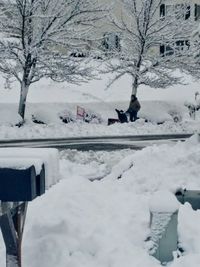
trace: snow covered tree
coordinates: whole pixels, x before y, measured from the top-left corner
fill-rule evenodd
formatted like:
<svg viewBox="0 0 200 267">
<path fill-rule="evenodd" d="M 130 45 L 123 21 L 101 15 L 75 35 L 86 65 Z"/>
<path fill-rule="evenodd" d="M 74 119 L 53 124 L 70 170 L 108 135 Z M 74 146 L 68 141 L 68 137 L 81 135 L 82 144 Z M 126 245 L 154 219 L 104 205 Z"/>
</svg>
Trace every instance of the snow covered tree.
<svg viewBox="0 0 200 267">
<path fill-rule="evenodd" d="M 198 21 L 198 24 L 194 27 L 194 31 L 191 31 L 191 47 L 189 51 L 190 53 L 190 55 L 186 58 L 182 60 L 183 66 L 185 61 L 187 62 L 186 68 L 187 67 L 189 73 L 194 77 L 198 79 L 200 78 L 200 40 L 200 25 Z M 199 13 L 200 11 L 200 4 L 199 6 Z"/>
<path fill-rule="evenodd" d="M 31 84 L 36 82 L 45 77 L 50 78 L 56 81 L 67 81 L 71 83 L 78 83 L 88 79 L 92 76 L 90 67 L 82 61 L 85 61 L 80 58 L 76 58 L 71 55 L 75 48 L 79 48 L 80 50 L 89 45 L 89 41 L 94 33 L 95 22 L 101 19 L 106 9 L 99 6 L 98 0 L 27 0 L 0 0 L 0 71 L 5 75 L 8 80 L 17 80 L 20 84 L 21 89 L 19 107 L 18 111 L 24 121 L 27 95 Z"/>
<path fill-rule="evenodd" d="M 116 27 L 116 31 L 121 32 L 121 51 L 111 55 L 111 59 L 107 65 L 107 71 L 115 74 L 114 79 L 111 80 L 109 86 L 118 79 L 127 74 L 132 77 L 132 94 L 136 95 L 139 86 L 143 84 L 156 88 L 164 88 L 181 82 L 181 78 L 175 75 L 174 70 L 181 69 L 186 72 L 190 70 L 185 67 L 187 60 L 183 65 L 183 57 L 186 58 L 190 45 L 189 37 L 194 20 L 192 17 L 191 6 L 187 4 L 165 4 L 168 2 L 161 0 L 121 0 L 121 15 L 116 18 L 112 18 L 112 24 Z"/>
</svg>

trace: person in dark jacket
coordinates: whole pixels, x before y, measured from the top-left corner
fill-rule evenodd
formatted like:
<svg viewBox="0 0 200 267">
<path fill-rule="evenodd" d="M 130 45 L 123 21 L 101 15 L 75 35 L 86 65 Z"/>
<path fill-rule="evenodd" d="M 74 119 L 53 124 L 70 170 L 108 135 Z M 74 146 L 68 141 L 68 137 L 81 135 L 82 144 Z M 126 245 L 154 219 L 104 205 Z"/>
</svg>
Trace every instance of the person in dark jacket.
<svg viewBox="0 0 200 267">
<path fill-rule="evenodd" d="M 138 119 L 137 114 L 141 107 L 141 106 L 136 96 L 134 94 L 133 96 L 132 94 L 131 99 L 128 110 L 127 109 L 126 113 L 129 113 L 130 117 L 130 121 L 132 122 Z"/>
<path fill-rule="evenodd" d="M 125 111 L 116 109 L 114 110 L 117 112 L 119 121 L 122 123 L 127 123 L 128 121 L 126 113 L 123 112 Z"/>
</svg>

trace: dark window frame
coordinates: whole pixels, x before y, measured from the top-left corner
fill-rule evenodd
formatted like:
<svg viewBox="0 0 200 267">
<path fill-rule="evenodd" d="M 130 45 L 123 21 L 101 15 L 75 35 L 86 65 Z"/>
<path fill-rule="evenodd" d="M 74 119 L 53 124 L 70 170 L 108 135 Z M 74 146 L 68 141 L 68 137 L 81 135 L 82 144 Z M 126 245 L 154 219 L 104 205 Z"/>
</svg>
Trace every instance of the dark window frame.
<svg viewBox="0 0 200 267">
<path fill-rule="evenodd" d="M 108 32 L 104 33 L 102 42 L 102 46 L 103 50 L 113 52 L 111 51 L 115 51 L 120 52 L 121 50 L 120 39 L 120 35 L 119 33 L 111 32 Z M 114 42 L 112 44 L 112 37 Z"/>
<path fill-rule="evenodd" d="M 181 51 L 185 51 L 187 48 L 187 51 L 190 47 L 190 43 L 189 40 L 181 39 L 180 40 L 176 40 L 173 44 L 173 45 L 168 44 L 164 44 L 160 45 L 160 54 L 162 57 L 165 56 L 170 56 L 175 55 Z"/>
<path fill-rule="evenodd" d="M 174 14 L 178 20 L 179 19 L 184 18 L 184 20 L 186 20 L 190 18 L 191 14 L 191 4 L 188 4 L 182 3 L 180 4 L 161 4 L 160 7 L 160 18 L 165 18 L 166 15 L 167 17 L 167 10 L 169 7 L 173 8 L 174 12 Z M 182 14 L 177 13 L 182 10 L 184 9 L 187 11 Z"/>
<path fill-rule="evenodd" d="M 200 5 L 199 4 L 195 4 L 194 7 L 194 15 L 195 21 L 196 21 L 200 20 Z"/>
</svg>

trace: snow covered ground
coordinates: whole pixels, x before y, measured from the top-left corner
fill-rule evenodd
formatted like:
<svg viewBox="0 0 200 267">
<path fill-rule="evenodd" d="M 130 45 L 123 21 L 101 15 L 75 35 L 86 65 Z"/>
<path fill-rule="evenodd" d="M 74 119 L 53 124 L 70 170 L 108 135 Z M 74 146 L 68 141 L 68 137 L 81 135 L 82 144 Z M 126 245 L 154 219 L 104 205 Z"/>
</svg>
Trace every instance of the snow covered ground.
<svg viewBox="0 0 200 267">
<path fill-rule="evenodd" d="M 23 267 L 30 267 L 137 267 L 155 267 L 162 265 L 148 253 L 148 244 L 146 240 L 150 233 L 149 224 L 149 200 L 157 190 L 167 190 L 173 193 L 179 188 L 183 188 L 200 190 L 200 145 L 196 135 L 184 142 L 168 145 L 151 146 L 139 151 L 128 150 L 108 152 L 81 152 L 67 150 L 60 152 L 61 181 L 42 196 L 29 204 L 23 243 Z M 199 132 L 200 122 L 199 113 L 196 120 L 189 119 L 188 110 L 183 106 L 184 101 L 194 101 L 194 94 L 198 89 L 198 83 L 193 83 L 184 87 L 180 86 L 163 91 L 146 88 L 141 88 L 138 97 L 142 104 L 141 115 L 149 116 L 155 121 L 148 123 L 141 119 L 134 123 L 106 126 L 107 118 L 116 116 L 114 108 L 127 108 L 131 89 L 129 80 L 122 80 L 110 90 L 105 91 L 105 81 L 95 81 L 81 87 L 70 86 L 66 84 L 56 85 L 45 81 L 34 86 L 29 94 L 26 125 L 20 128 L 12 126 L 18 118 L 16 114 L 19 92 L 17 87 L 10 91 L 0 90 L 0 112 L 6 115 L 0 117 L 0 139 L 11 138 L 23 138 L 77 136 L 120 134 L 146 134 L 185 132 Z M 172 267 L 198 267 L 200 260 L 200 211 L 193 211 L 190 204 L 180 205 L 178 220 L 179 243 L 184 250 L 183 255 L 168 265 Z M 75 115 L 77 103 L 102 115 L 103 124 L 88 124 L 83 122 L 64 124 L 54 115 L 64 109 L 70 110 Z M 37 112 L 44 114 L 50 118 L 48 125 L 37 125 L 32 123 L 30 117 Z M 5 267 L 5 251 L 2 238 L 0 235 L 0 266 Z M 180 122 L 174 123 L 170 115 L 172 111 L 176 111 L 183 118 Z M 161 117 L 167 120 L 164 124 L 158 125 L 154 122 Z"/>
<path fill-rule="evenodd" d="M 141 267 L 145 266 L 152 267 L 161 266 L 159 262 L 148 253 L 148 244 L 145 240 L 150 234 L 149 223 L 150 218 L 149 209 L 149 202 L 153 193 L 159 190 L 167 190 L 174 193 L 179 188 L 200 189 L 200 146 L 196 135 L 183 143 L 168 145 L 152 146 L 136 152 L 129 151 L 101 152 L 89 152 L 63 151 L 60 156 L 61 180 L 57 185 L 48 190 L 46 194 L 29 204 L 23 244 L 23 267 L 67 267 L 122 267 Z M 172 267 L 198 267 L 200 259 L 200 212 L 192 210 L 191 206 L 187 203 L 180 206 L 178 222 L 179 243 L 184 250 L 184 254 L 168 265 Z M 0 240 L 0 266 L 5 267 L 5 253 L 2 240 Z M 106 176 L 100 181 L 89 181 L 90 177 L 98 178 L 99 174 Z"/>
<path fill-rule="evenodd" d="M 111 88 L 106 89 L 110 76 L 104 75 L 98 80 L 94 80 L 79 86 L 66 83 L 56 83 L 50 80 L 43 79 L 39 82 L 32 85 L 28 95 L 26 113 L 26 122 L 23 127 L 19 128 L 15 125 L 21 120 L 17 112 L 19 97 L 19 83 L 12 83 L 12 89 L 4 89 L 4 80 L 0 76 L 0 139 L 12 139 L 60 137 L 85 136 L 144 134 L 181 133 L 189 133 L 200 132 L 200 111 L 197 112 L 196 120 L 190 119 L 188 109 L 184 106 L 184 102 L 194 102 L 195 92 L 199 91 L 199 81 L 194 81 L 189 77 L 185 77 L 185 85 L 178 85 L 165 89 L 153 89 L 146 86 L 141 86 L 138 90 L 138 99 L 140 100 L 142 107 L 138 115 L 141 119 L 134 123 L 122 124 L 118 123 L 107 127 L 108 118 L 118 118 L 114 108 L 126 110 L 128 108 L 131 91 L 131 82 L 129 77 L 125 76 L 120 80 L 113 84 Z M 68 113 L 74 118 L 76 118 L 77 106 L 92 110 L 100 115 L 102 119 L 102 124 L 90 123 L 84 123 L 80 121 L 73 123 L 64 124 L 59 118 L 59 113 Z M 36 124 L 32 122 L 32 116 L 45 121 L 47 125 Z M 181 119 L 178 123 L 174 123 L 173 118 L 175 114 Z M 164 124 L 156 124 L 164 121 Z M 145 118 L 149 121 L 147 124 Z"/>
<path fill-rule="evenodd" d="M 80 121 L 73 122 L 66 124 L 60 120 L 58 114 L 66 109 L 76 117 L 76 111 L 77 103 L 46 103 L 42 105 L 33 103 L 29 104 L 26 117 L 28 122 L 22 127 L 18 128 L 15 124 L 19 121 L 17 111 L 17 104 L 1 104 L 0 109 L 0 139 L 48 138 L 59 137 L 87 136 L 118 135 L 129 135 L 146 134 L 189 133 L 200 132 L 200 110 L 197 114 L 196 120 L 189 118 L 188 109 L 182 104 L 160 101 L 141 101 L 142 108 L 139 114 L 141 118 L 135 122 L 122 124 L 118 123 L 108 126 L 107 124 L 108 118 L 117 118 L 117 113 L 115 112 L 115 108 L 126 109 L 128 101 L 127 102 L 101 103 L 82 103 L 81 106 L 85 108 L 89 108 L 93 111 L 101 115 L 102 119 L 102 123 L 87 123 Z M 47 123 L 46 125 L 36 124 L 31 121 L 31 116 L 33 115 Z M 171 115 L 169 114 L 177 114 L 182 120 L 176 123 L 175 123 Z M 165 123 L 157 125 L 157 122 L 164 122 Z M 150 120 L 147 124 L 144 118 Z"/>
<path fill-rule="evenodd" d="M 188 110 L 184 105 L 185 101 L 194 102 L 194 94 L 199 88 L 198 82 L 191 81 L 191 79 L 187 78 L 188 85 L 173 86 L 173 88 L 163 89 L 153 89 L 146 87 L 139 88 L 138 97 L 141 103 L 142 107 L 139 113 L 140 118 L 136 123 L 122 124 L 117 124 L 107 127 L 107 122 L 108 118 L 118 118 L 114 108 L 126 110 L 128 107 L 131 91 L 131 83 L 128 77 L 125 77 L 116 83 L 109 89 L 105 89 L 110 77 L 106 76 L 99 80 L 90 82 L 81 86 L 70 85 L 66 83 L 57 83 L 47 80 L 43 80 L 33 85 L 29 91 L 26 116 L 27 123 L 21 128 L 14 126 L 20 119 L 17 113 L 17 105 L 19 98 L 19 91 L 18 84 L 13 84 L 11 90 L 3 89 L 3 81 L 1 77 L 0 82 L 1 82 L 0 99 L 0 139 L 62 137 L 97 135 L 115 135 L 138 134 L 175 133 L 191 133 L 200 131 L 200 110 L 195 121 L 189 117 Z M 72 117 L 76 117 L 77 105 L 93 111 L 101 116 L 103 121 L 102 124 L 90 124 L 81 122 L 65 124 L 59 119 L 58 113 L 69 112 Z M 46 125 L 40 125 L 32 122 L 32 115 L 48 123 Z M 173 122 L 172 114 L 176 114 L 182 119 L 177 124 Z M 162 122 L 165 121 L 165 124 L 157 125 L 157 122 Z M 148 119 L 150 122 L 146 124 L 144 119 Z"/>
</svg>

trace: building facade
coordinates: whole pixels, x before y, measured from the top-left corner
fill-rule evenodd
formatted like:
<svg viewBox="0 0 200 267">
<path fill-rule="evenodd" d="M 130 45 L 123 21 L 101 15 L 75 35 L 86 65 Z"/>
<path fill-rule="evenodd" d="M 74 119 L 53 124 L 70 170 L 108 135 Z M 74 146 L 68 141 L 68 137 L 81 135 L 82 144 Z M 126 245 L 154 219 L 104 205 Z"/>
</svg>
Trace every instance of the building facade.
<svg viewBox="0 0 200 267">
<path fill-rule="evenodd" d="M 160 6 L 157 10 L 157 18 L 161 18 L 165 19 L 168 15 L 177 19 L 181 23 L 186 22 L 191 25 L 196 25 L 200 24 L 200 0 L 189 0 L 191 1 L 183 0 L 167 0 L 162 2 Z M 110 51 L 114 50 L 121 51 L 121 41 L 123 37 L 124 32 L 117 27 L 112 24 L 112 19 L 108 18 L 99 24 L 97 34 L 100 41 L 98 44 L 104 51 Z M 170 45 L 164 44 L 164 43 L 160 45 L 159 53 L 162 55 L 169 55 L 173 54 L 177 51 L 189 48 L 190 44 L 190 36 L 188 36 L 188 32 L 179 36 L 174 40 L 174 44 L 173 49 Z M 114 4 L 112 4 L 111 11 L 111 16 L 120 22 L 122 18 L 128 25 L 133 22 L 128 13 L 124 10 L 122 2 L 119 0 L 115 0 Z M 101 0 L 101 1 L 106 3 L 105 0 Z M 134 27 L 134 25 L 131 26 Z"/>
</svg>

